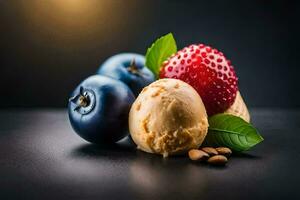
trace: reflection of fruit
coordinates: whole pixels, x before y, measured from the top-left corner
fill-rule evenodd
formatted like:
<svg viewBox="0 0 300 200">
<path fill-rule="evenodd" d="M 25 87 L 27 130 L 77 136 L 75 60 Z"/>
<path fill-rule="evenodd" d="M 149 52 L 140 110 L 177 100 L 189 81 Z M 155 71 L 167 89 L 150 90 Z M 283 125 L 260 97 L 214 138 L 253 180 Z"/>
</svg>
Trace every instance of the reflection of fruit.
<svg viewBox="0 0 300 200">
<path fill-rule="evenodd" d="M 227 60 L 221 52 L 208 46 L 201 44 L 199 45 L 191 45 L 179 51 L 173 56 L 171 56 L 168 60 L 164 62 L 160 72 L 160 78 L 174 78 L 182 80 L 194 87 L 201 97 L 206 108 L 208 115 L 211 115 L 223 112 L 231 106 L 235 99 L 238 88 L 237 83 L 237 78 L 234 70 L 229 60 Z"/>
<path fill-rule="evenodd" d="M 150 200 L 163 199 L 170 199 L 170 194 L 175 194 L 181 198 L 178 199 L 191 199 L 191 197 L 195 197 L 195 199 L 201 199 L 201 197 L 205 196 L 209 187 L 207 184 L 207 175 L 202 171 L 204 170 L 199 170 L 199 166 L 194 164 L 182 164 L 181 161 L 185 162 L 184 158 L 179 160 L 175 159 L 162 159 L 157 156 L 146 155 L 143 153 L 138 152 L 135 156 L 135 160 L 128 163 L 129 168 L 128 175 L 128 186 L 135 189 L 135 195 L 136 199 Z M 188 183 L 194 187 L 187 187 L 187 183 Z M 177 184 L 169 184 L 175 182 Z"/>
<path fill-rule="evenodd" d="M 239 91 L 238 90 L 236 98 L 232 106 L 225 111 L 225 113 L 234 115 L 240 117 L 246 121 L 246 122 L 250 122 L 250 115 L 246 105 Z"/>
<path fill-rule="evenodd" d="M 128 127 L 128 115 L 131 105 L 134 100 L 134 96 L 130 89 L 122 82 L 108 77 L 97 75 L 89 77 L 79 84 L 72 94 L 68 104 L 69 118 L 72 126 L 78 135 L 90 142 L 94 143 L 113 142 L 117 141 L 126 135 L 126 131 Z"/>
<path fill-rule="evenodd" d="M 199 95 L 191 86 L 180 80 L 172 79 L 160 79 L 144 88 L 132 106 L 129 115 L 129 127 L 132 138 L 137 145 L 139 149 L 147 152 L 161 154 L 164 156 L 183 153 L 192 148 L 198 148 L 202 143 L 206 135 L 208 127 L 208 123 L 207 116 L 204 105 Z"/>
<path fill-rule="evenodd" d="M 145 66 L 145 59 L 143 55 L 132 53 L 123 53 L 111 57 L 104 62 L 100 67 L 98 71 L 98 74 L 106 76 L 117 79 L 123 82 L 128 85 L 136 96 L 137 96 L 142 89 L 143 88 L 148 85 L 155 80 L 153 73 Z"/>
</svg>

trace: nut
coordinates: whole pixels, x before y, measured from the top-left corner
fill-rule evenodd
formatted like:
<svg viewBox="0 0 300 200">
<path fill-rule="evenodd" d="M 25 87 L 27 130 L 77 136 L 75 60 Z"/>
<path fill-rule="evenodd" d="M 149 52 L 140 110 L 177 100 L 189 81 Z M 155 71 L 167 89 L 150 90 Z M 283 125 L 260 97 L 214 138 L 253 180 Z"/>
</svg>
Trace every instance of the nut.
<svg viewBox="0 0 300 200">
<path fill-rule="evenodd" d="M 224 155 L 227 157 L 229 157 L 232 153 L 231 149 L 230 149 L 226 147 L 219 147 L 217 148 L 216 149 L 216 150 L 219 154 Z"/>
<path fill-rule="evenodd" d="M 219 154 L 218 153 L 216 149 L 211 147 L 205 147 L 201 148 L 201 150 L 212 156 Z"/>
<path fill-rule="evenodd" d="M 191 149 L 188 153 L 190 159 L 194 161 L 198 161 L 198 160 L 200 161 L 207 160 L 208 157 L 209 159 L 209 155 L 205 152 L 201 150 L 195 149 Z"/>
<path fill-rule="evenodd" d="M 221 155 L 216 155 L 211 157 L 206 161 L 209 163 L 215 165 L 224 165 L 226 164 L 228 160 L 225 156 Z"/>
</svg>

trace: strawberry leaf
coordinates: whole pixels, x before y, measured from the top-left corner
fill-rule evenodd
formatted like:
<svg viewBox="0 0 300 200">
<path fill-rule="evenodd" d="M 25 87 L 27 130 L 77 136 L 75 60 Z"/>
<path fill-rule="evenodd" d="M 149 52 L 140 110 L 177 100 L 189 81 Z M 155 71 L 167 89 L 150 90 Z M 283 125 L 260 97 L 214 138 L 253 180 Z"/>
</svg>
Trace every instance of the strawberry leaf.
<svg viewBox="0 0 300 200">
<path fill-rule="evenodd" d="M 218 114 L 214 115 L 208 119 L 209 123 L 209 127 L 207 136 L 206 136 L 204 144 L 210 146 L 225 146 L 230 148 L 234 151 L 240 152 L 248 150 L 257 144 L 263 141 L 262 137 L 254 127 L 249 123 L 238 117 L 232 115 L 224 114 Z"/>
<path fill-rule="evenodd" d="M 158 77 L 160 68 L 163 62 L 169 57 L 173 54 L 177 52 L 177 49 L 176 42 L 172 34 L 173 33 L 170 33 L 166 35 L 161 37 L 154 42 L 148 49 L 146 53 L 146 66 L 154 73 L 156 77 Z"/>
</svg>

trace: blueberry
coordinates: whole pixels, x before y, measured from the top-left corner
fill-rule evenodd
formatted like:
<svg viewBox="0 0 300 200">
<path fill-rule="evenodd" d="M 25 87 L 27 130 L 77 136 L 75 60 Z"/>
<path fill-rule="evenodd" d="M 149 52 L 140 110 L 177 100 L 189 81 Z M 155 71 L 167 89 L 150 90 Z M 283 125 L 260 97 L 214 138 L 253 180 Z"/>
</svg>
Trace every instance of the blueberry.
<svg viewBox="0 0 300 200">
<path fill-rule="evenodd" d="M 145 66 L 145 59 L 142 55 L 134 53 L 121 53 L 123 54 L 118 54 L 107 59 L 100 67 L 97 73 L 101 75 L 108 76 L 121 81 L 128 85 L 133 92 L 136 97 L 144 87 L 155 81 L 155 77 L 153 73 Z"/>
<path fill-rule="evenodd" d="M 128 131 L 128 116 L 130 108 L 135 98 L 128 86 L 120 81 L 107 77 L 99 75 L 94 75 L 89 77 L 79 84 L 72 94 L 68 106 L 68 112 L 70 121 L 73 128 L 77 134 L 86 140 L 92 143 L 105 144 L 116 142 L 125 136 Z"/>
</svg>

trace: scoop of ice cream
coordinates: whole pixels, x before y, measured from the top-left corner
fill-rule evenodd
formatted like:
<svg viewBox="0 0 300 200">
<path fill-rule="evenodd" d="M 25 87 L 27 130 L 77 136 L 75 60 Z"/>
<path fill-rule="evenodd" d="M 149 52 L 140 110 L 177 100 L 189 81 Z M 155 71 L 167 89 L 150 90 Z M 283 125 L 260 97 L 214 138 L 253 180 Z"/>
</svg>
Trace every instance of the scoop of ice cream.
<svg viewBox="0 0 300 200">
<path fill-rule="evenodd" d="M 250 115 L 246 105 L 239 91 L 238 91 L 234 102 L 232 106 L 225 111 L 225 113 L 233 115 L 240 117 L 246 121 L 246 122 L 250 122 Z"/>
<path fill-rule="evenodd" d="M 206 111 L 203 103 L 199 95 L 191 86 L 184 82 L 176 79 L 160 79 L 144 88 L 135 101 L 131 108 L 129 116 L 129 125 L 130 133 L 134 142 L 136 143 L 138 148 L 147 152 L 161 154 L 166 157 L 168 155 L 184 153 L 190 149 L 199 147 L 202 143 L 207 133 L 208 123 Z"/>
</svg>

